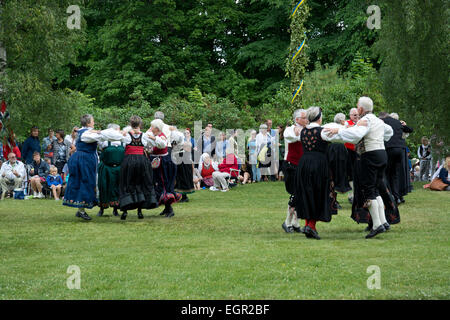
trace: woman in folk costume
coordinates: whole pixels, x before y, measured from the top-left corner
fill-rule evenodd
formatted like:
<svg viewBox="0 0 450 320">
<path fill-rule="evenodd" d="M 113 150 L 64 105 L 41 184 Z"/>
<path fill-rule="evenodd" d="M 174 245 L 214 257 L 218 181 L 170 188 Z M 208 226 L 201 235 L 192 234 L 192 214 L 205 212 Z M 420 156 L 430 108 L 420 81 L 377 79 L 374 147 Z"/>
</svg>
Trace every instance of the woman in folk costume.
<svg viewBox="0 0 450 320">
<path fill-rule="evenodd" d="M 347 148 L 341 143 L 333 143 L 329 145 L 327 154 L 333 182 L 334 182 L 334 188 L 336 192 L 345 193 L 352 190 L 349 183 L 347 170 L 349 158 Z M 345 116 L 342 112 L 335 115 L 334 120 L 335 123 L 344 127 L 345 125 Z M 341 208 L 338 202 L 337 202 L 338 209 L 342 209 Z"/>
<path fill-rule="evenodd" d="M 138 219 L 143 219 L 142 209 L 151 209 L 157 207 L 156 195 L 153 185 L 153 174 L 150 162 L 145 154 L 144 149 L 147 145 L 155 145 L 155 143 L 163 144 L 163 141 L 156 141 L 145 133 L 141 132 L 142 120 L 139 116 L 134 116 L 130 117 L 130 132 L 124 132 L 123 142 L 126 144 L 125 151 L 125 155 L 121 164 L 120 173 L 119 200 L 120 208 L 123 212 L 120 220 L 126 220 L 127 215 L 129 210 L 138 209 Z"/>
<path fill-rule="evenodd" d="M 308 238 L 320 239 L 316 227 L 316 221 L 330 222 L 333 214 L 337 214 L 336 201 L 336 195 L 334 189 L 327 158 L 327 151 L 329 143 L 332 139 L 325 135 L 321 126 L 322 122 L 322 110 L 318 107 L 310 107 L 307 111 L 307 116 L 310 123 L 301 132 L 301 140 L 304 152 L 298 164 L 295 179 L 295 206 L 298 217 L 305 220 L 304 234 Z"/>
<path fill-rule="evenodd" d="M 193 167 L 192 150 L 193 146 L 190 137 L 190 130 L 186 128 L 184 138 L 182 142 L 178 144 L 175 142 L 172 146 L 172 158 L 177 164 L 176 178 L 175 191 L 181 193 L 182 195 L 180 202 L 189 202 L 187 195 L 195 192 L 193 180 Z"/>
<path fill-rule="evenodd" d="M 92 115 L 86 114 L 81 117 L 81 124 L 82 128 L 78 131 L 78 137 L 76 141 L 76 151 L 69 160 L 68 167 L 70 174 L 64 197 L 63 205 L 79 208 L 75 215 L 85 220 L 91 220 L 91 218 L 85 211 L 86 208 L 91 209 L 97 204 L 96 193 L 96 179 L 98 158 L 97 153 L 97 142 L 122 140 L 122 135 L 118 131 L 109 129 L 101 131 L 97 131 L 93 130 L 94 124 L 94 119 Z"/>
<path fill-rule="evenodd" d="M 178 202 L 181 198 L 181 194 L 175 193 L 174 189 L 177 166 L 173 161 L 168 149 L 168 139 L 164 133 L 163 134 L 164 122 L 160 119 L 156 119 L 151 122 L 151 127 L 148 133 L 150 138 L 157 143 L 152 144 L 152 147 L 150 151 L 150 159 L 152 163 L 153 172 L 156 195 L 158 200 L 159 205 L 164 204 L 165 207 L 161 214 L 169 218 L 175 215 L 172 206 L 173 203 Z M 170 126 L 170 136 L 172 147 L 175 143 L 180 144 L 183 140 L 183 136 L 180 132 L 176 131 L 175 127 Z"/>
<path fill-rule="evenodd" d="M 101 145 L 102 151 L 100 155 L 100 162 L 98 166 L 98 177 L 99 199 L 99 204 L 100 210 L 96 216 L 102 216 L 105 208 L 112 207 L 113 209 L 113 215 L 118 217 L 119 201 L 119 190 L 120 172 L 121 164 L 123 160 L 125 151 L 123 141 L 104 141 Z M 120 133 L 120 126 L 113 124 L 109 124 L 108 129 L 115 130 Z"/>
</svg>

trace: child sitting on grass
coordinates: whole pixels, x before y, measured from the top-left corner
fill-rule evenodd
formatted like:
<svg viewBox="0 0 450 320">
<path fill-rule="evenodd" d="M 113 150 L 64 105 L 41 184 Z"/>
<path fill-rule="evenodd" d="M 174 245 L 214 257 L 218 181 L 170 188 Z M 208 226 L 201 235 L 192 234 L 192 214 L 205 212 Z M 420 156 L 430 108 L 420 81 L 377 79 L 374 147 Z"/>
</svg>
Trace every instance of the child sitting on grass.
<svg viewBox="0 0 450 320">
<path fill-rule="evenodd" d="M 52 165 L 50 168 L 50 173 L 47 177 L 47 184 L 49 188 L 51 188 L 54 197 L 56 201 L 60 200 L 61 189 L 63 184 L 62 178 L 61 177 L 58 173 L 58 171 L 56 167 Z"/>
</svg>

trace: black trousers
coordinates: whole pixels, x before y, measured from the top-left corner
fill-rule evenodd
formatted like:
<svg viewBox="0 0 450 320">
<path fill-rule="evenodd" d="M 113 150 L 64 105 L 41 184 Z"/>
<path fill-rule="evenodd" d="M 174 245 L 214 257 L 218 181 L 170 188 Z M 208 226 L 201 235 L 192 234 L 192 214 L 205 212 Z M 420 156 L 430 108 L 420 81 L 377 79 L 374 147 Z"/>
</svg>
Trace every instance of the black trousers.
<svg viewBox="0 0 450 320">
<path fill-rule="evenodd" d="M 387 179 L 391 189 L 391 191 L 395 199 L 396 200 L 401 199 L 400 188 L 400 174 L 403 169 L 402 164 L 404 153 L 404 148 L 390 148 L 386 150 L 388 158 L 388 162 L 387 164 L 386 171 Z"/>
<path fill-rule="evenodd" d="M 363 196 L 365 200 L 374 200 L 380 195 L 379 188 L 384 186 L 384 177 L 387 164 L 387 154 L 385 150 L 377 150 L 373 151 L 366 152 L 361 155 L 361 170 L 360 175 L 361 189 Z"/>
</svg>

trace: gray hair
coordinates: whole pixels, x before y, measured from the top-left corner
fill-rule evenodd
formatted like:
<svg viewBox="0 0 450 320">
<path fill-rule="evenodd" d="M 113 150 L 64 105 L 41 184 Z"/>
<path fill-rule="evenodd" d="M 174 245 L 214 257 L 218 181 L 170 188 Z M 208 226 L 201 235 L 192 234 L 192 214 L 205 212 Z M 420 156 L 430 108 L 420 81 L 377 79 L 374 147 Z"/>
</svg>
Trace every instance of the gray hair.
<svg viewBox="0 0 450 320">
<path fill-rule="evenodd" d="M 399 120 L 399 115 L 396 113 L 391 113 L 390 116 L 391 117 L 397 120 Z"/>
<path fill-rule="evenodd" d="M 267 125 L 265 124 L 261 124 L 259 128 L 260 129 L 267 129 Z"/>
<path fill-rule="evenodd" d="M 295 110 L 293 115 L 294 121 L 298 118 L 300 118 L 302 113 L 307 114 L 307 111 L 303 109 L 298 109 L 296 110 Z"/>
<path fill-rule="evenodd" d="M 373 110 L 373 102 L 371 98 L 363 96 L 364 97 L 360 97 L 357 104 L 359 107 L 363 108 L 364 111 L 368 112 L 372 112 Z"/>
<path fill-rule="evenodd" d="M 154 118 L 157 119 L 164 120 L 164 113 L 160 111 L 156 111 L 154 115 Z"/>
<path fill-rule="evenodd" d="M 93 116 L 90 114 L 86 114 L 82 116 L 81 116 L 80 120 L 81 124 L 82 127 L 86 127 L 93 119 Z"/>
<path fill-rule="evenodd" d="M 152 127 L 156 128 L 162 132 L 164 126 L 164 122 L 160 119 L 156 119 L 152 121 L 151 124 Z"/>
<path fill-rule="evenodd" d="M 318 116 L 321 111 L 320 112 L 320 107 L 315 106 L 311 106 L 313 107 L 308 108 L 307 113 L 307 117 L 309 122 L 311 122 Z"/>
<path fill-rule="evenodd" d="M 350 116 L 354 110 L 355 112 L 356 110 L 357 115 L 358 113 L 358 112 L 357 108 L 351 108 L 349 114 Z"/>
<path fill-rule="evenodd" d="M 107 129 L 112 129 L 116 130 L 120 129 L 120 126 L 116 124 L 112 123 L 111 123 L 107 125 Z"/>
<path fill-rule="evenodd" d="M 334 118 L 334 122 L 340 124 L 341 124 L 342 121 L 345 121 L 346 117 L 345 114 L 341 113 L 337 113 Z"/>
</svg>

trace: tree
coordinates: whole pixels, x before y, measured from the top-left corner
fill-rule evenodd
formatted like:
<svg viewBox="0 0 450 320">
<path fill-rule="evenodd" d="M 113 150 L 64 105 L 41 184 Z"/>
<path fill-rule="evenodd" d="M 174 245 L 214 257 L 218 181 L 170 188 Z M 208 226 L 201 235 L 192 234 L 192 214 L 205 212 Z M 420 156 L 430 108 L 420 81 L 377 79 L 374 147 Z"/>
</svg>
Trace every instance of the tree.
<svg viewBox="0 0 450 320">
<path fill-rule="evenodd" d="M 24 138 L 32 125 L 37 125 L 42 127 L 55 126 L 66 128 L 70 127 L 70 120 L 80 100 L 70 92 L 63 89 L 55 89 L 55 80 L 61 72 L 61 67 L 75 59 L 78 46 L 82 44 L 83 30 L 69 30 L 66 25 L 67 19 L 66 8 L 77 1 L 58 1 L 42 0 L 38 1 L 26 0 L 10 0 L 4 2 L 1 13 L 2 29 L 0 35 L 0 42 L 4 45 L 8 59 L 5 72 L 0 81 L 0 87 L 4 88 L 3 97 L 8 104 L 11 115 L 11 126 L 20 138 Z"/>
<path fill-rule="evenodd" d="M 382 61 L 381 74 L 383 94 L 391 111 L 398 112 L 415 130 L 413 137 L 418 143 L 421 135 L 437 135 L 437 141 L 443 138 L 445 145 L 449 144 L 450 116 L 448 105 L 450 98 L 449 81 L 449 45 L 448 20 L 449 16 L 448 1 L 444 0 L 422 1 L 415 0 L 393 1 L 382 1 L 383 8 L 381 34 L 375 49 L 380 53 Z"/>
</svg>

